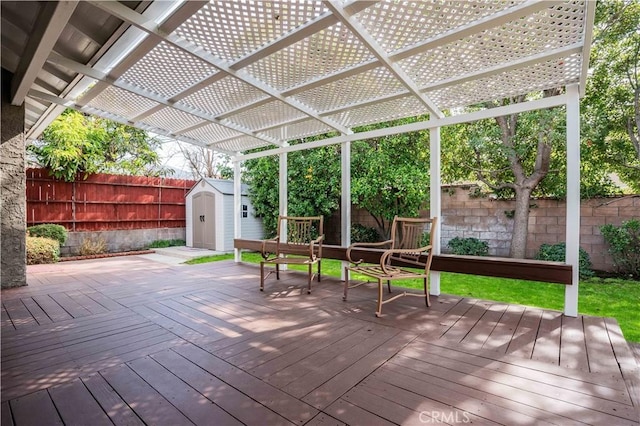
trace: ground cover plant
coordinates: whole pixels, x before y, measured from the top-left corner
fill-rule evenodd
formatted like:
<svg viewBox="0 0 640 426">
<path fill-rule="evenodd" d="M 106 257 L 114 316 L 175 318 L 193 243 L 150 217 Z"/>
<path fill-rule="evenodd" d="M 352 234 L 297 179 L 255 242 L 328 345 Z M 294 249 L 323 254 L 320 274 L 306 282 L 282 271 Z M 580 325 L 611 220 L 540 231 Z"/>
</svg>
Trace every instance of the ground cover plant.
<svg viewBox="0 0 640 426">
<path fill-rule="evenodd" d="M 562 311 L 564 298 L 564 286 L 556 284 L 449 273 L 441 273 L 441 289 L 442 293 L 537 307 Z M 614 318 L 618 321 L 626 339 L 633 342 L 640 342 L 640 285 L 640 281 L 627 280 L 615 278 L 589 278 L 580 280 L 579 303 L 579 310 L 581 314 Z M 342 268 L 341 261 L 326 259 L 322 261 L 323 275 L 339 277 Z M 233 254 L 227 254 L 194 259 L 185 263 L 196 264 L 233 259 Z M 249 263 L 259 263 L 261 259 L 260 253 L 242 253 L 242 261 Z M 422 284 L 419 279 L 414 282 L 406 281 L 404 285 L 411 288 L 421 288 Z M 290 265 L 291 270 L 304 270 L 304 266 Z"/>
</svg>

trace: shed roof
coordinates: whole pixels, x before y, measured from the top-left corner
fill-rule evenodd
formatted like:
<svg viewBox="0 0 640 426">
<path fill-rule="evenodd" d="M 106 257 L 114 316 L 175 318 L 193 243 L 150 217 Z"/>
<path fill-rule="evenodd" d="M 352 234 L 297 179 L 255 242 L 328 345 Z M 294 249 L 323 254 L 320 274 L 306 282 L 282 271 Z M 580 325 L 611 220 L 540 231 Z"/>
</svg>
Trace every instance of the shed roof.
<svg viewBox="0 0 640 426">
<path fill-rule="evenodd" d="M 593 1 L 451 0 L 407 1 L 234 1 L 142 2 L 130 1 L 54 2 L 2 2 L 2 67 L 14 73 L 13 103 L 27 102 L 26 135 L 34 139 L 67 106 L 181 140 L 233 154 L 261 147 L 279 148 L 296 139 L 330 133 L 349 136 L 359 126 L 427 113 L 432 118 L 443 117 L 443 111 L 496 99 L 577 83 L 584 91 L 595 8 Z"/>
<path fill-rule="evenodd" d="M 213 188 L 219 192 L 224 195 L 234 195 L 234 183 L 232 180 L 228 180 L 208 178 L 202 178 L 197 181 L 185 196 L 187 195 L 203 181 Z M 241 184 L 241 195 L 245 196 L 248 195 L 248 184 Z"/>
</svg>

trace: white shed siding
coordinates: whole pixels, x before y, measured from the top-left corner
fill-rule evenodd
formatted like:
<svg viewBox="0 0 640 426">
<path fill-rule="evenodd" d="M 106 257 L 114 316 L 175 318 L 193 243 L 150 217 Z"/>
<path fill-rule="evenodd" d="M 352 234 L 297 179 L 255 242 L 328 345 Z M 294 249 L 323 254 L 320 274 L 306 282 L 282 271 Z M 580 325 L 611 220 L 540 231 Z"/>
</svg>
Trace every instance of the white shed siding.
<svg viewBox="0 0 640 426">
<path fill-rule="evenodd" d="M 249 239 L 264 239 L 264 232 L 263 228 L 262 219 L 254 217 L 254 210 L 248 196 L 242 196 L 242 204 L 247 205 L 248 207 L 248 211 L 247 218 L 243 218 L 241 224 L 241 232 L 242 238 Z"/>
<path fill-rule="evenodd" d="M 214 194 L 215 198 L 215 245 L 217 251 L 233 251 L 234 227 L 234 217 L 233 194 L 228 192 L 233 190 L 232 182 L 222 181 L 218 181 L 210 179 L 206 180 L 203 179 L 194 185 L 187 195 L 186 204 L 186 243 L 190 248 L 193 244 L 192 205 L 192 200 L 193 196 L 200 192 L 210 192 Z M 264 238 L 264 233 L 261 219 L 255 217 L 253 207 L 247 195 L 242 195 L 242 204 L 247 206 L 247 218 L 241 218 L 241 232 L 242 238 L 253 239 L 260 239 Z M 246 189 L 243 184 L 243 193 Z"/>
</svg>

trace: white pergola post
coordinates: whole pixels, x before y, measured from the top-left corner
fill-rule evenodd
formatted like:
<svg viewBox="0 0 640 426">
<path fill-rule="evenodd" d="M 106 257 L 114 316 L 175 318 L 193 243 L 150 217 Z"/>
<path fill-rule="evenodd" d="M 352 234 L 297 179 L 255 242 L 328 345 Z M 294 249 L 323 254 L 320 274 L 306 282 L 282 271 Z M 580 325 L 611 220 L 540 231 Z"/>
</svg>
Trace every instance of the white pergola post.
<svg viewBox="0 0 640 426">
<path fill-rule="evenodd" d="M 566 248 L 565 261 L 572 266 L 572 284 L 565 287 L 564 315 L 576 317 L 578 313 L 579 260 L 580 224 L 580 120 L 579 87 L 576 83 L 566 87 L 568 97 L 566 109 L 567 119 L 566 118 L 567 170 L 566 223 Z"/>
<path fill-rule="evenodd" d="M 279 156 L 279 214 L 285 217 L 288 213 L 288 157 L 287 153 L 281 153 Z M 280 241 L 285 242 L 287 241 L 286 222 L 280 231 Z M 287 265 L 285 264 L 279 266 L 281 270 L 287 270 Z"/>
<path fill-rule="evenodd" d="M 435 232 L 435 238 L 433 242 L 433 255 L 439 255 L 441 251 L 441 231 L 442 227 L 441 206 L 441 152 L 440 127 L 435 127 L 430 129 L 430 216 L 438 218 L 436 226 L 431 232 Z M 430 294 L 437 296 L 441 294 L 440 285 L 440 271 L 430 271 Z"/>
<path fill-rule="evenodd" d="M 241 218 L 242 212 L 241 208 L 242 202 L 241 177 L 241 161 L 235 160 L 237 161 L 233 161 L 234 171 L 234 238 L 237 239 L 241 238 Z M 241 249 L 234 248 L 234 262 L 241 262 Z"/>
<path fill-rule="evenodd" d="M 351 177 L 351 142 L 344 142 L 341 146 L 341 245 L 344 247 L 348 247 L 351 243 L 350 235 L 351 229 L 351 189 L 350 185 Z M 343 260 L 341 271 L 341 279 L 345 280 L 345 276 L 344 267 L 349 265 L 349 263 Z"/>
</svg>

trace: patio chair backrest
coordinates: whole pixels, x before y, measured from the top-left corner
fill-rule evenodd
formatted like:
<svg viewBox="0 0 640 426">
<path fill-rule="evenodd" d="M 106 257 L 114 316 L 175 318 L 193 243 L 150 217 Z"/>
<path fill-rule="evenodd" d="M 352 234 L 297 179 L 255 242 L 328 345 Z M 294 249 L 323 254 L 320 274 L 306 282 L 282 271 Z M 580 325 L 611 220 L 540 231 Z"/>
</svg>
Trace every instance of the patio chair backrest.
<svg viewBox="0 0 640 426">
<path fill-rule="evenodd" d="M 400 217 L 396 216 L 393 222 L 391 231 L 392 247 L 390 248 L 397 249 L 410 250 L 409 252 L 396 255 L 389 258 L 389 263 L 394 258 L 409 261 L 417 264 L 415 266 L 423 266 L 423 263 L 419 261 L 421 255 L 430 250 L 433 245 L 435 234 L 435 230 L 436 218 L 414 218 Z"/>
<path fill-rule="evenodd" d="M 323 216 L 298 217 L 290 216 L 278 216 L 277 236 L 282 236 L 281 230 L 285 229 L 286 243 L 290 248 L 293 245 L 299 245 L 302 249 L 306 249 L 312 241 L 317 239 L 320 236 L 324 235 L 323 222 Z M 279 247 L 278 252 L 283 252 L 286 250 Z M 322 241 L 320 241 L 317 246 L 321 247 Z M 284 241 L 279 242 L 284 244 Z"/>
</svg>

